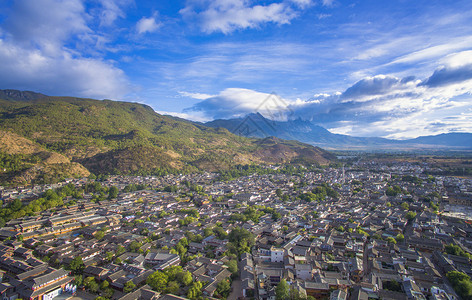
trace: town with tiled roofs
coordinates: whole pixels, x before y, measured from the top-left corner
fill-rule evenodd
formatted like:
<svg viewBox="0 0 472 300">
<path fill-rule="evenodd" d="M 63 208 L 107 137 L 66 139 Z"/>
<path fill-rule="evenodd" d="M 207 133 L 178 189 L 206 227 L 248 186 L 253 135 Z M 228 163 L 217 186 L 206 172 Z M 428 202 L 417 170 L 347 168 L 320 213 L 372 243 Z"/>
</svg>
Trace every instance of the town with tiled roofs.
<svg viewBox="0 0 472 300">
<path fill-rule="evenodd" d="M 156 177 L 111 176 L 99 178 L 68 179 L 57 184 L 0 188 L 4 215 L 0 232 L 0 295 L 2 299 L 325 299 L 335 300 L 386 299 L 461 299 L 461 286 L 469 284 L 472 273 L 471 255 L 472 243 L 472 178 L 432 175 L 434 170 L 426 164 L 404 162 L 395 164 L 361 161 L 348 167 L 337 166 L 315 169 L 299 168 L 291 172 L 277 172 L 279 166 L 270 166 L 271 172 L 221 180 L 218 173 L 205 173 Z"/>
</svg>

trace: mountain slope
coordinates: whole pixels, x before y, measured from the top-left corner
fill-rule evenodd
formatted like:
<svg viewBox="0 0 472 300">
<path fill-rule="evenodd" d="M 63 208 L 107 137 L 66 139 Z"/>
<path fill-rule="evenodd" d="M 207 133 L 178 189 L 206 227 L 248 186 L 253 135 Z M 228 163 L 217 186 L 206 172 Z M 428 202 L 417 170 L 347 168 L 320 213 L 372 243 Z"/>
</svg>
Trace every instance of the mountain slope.
<svg viewBox="0 0 472 300">
<path fill-rule="evenodd" d="M 278 144 L 284 145 L 279 150 L 276 146 L 270 156 L 260 149 L 263 145 L 259 139 L 239 137 L 224 129 L 217 129 L 157 114 L 152 108 L 143 104 L 105 100 L 97 100 L 68 97 L 37 97 L 32 100 L 26 100 L 24 93 L 9 93 L 9 99 L 0 100 L 0 130 L 12 133 L 48 151 L 60 154 L 71 162 L 78 163 L 94 173 L 125 174 L 162 174 L 168 172 L 184 172 L 200 170 L 214 171 L 231 168 L 234 164 L 306 162 L 328 163 L 334 157 L 322 149 L 296 142 L 272 141 L 271 147 Z M 20 100 L 14 100 L 14 95 L 18 96 Z"/>
<path fill-rule="evenodd" d="M 78 163 L 72 162 L 65 156 L 55 152 L 50 151 L 33 142 L 14 133 L 0 130 L 0 183 L 5 182 L 12 184 L 22 184 L 30 182 L 34 180 L 39 183 L 54 181 L 64 178 L 89 176 L 90 172 L 84 167 Z"/>
<path fill-rule="evenodd" d="M 243 118 L 224 120 L 215 120 L 204 124 L 216 128 L 220 127 L 228 129 L 229 131 L 243 136 L 256 137 L 275 136 L 282 139 L 295 140 L 317 146 L 330 149 L 368 149 L 387 150 L 392 149 L 396 150 L 409 149 L 443 149 L 447 148 L 464 149 L 472 149 L 472 134 L 468 133 L 454 133 L 423 137 L 407 140 L 393 140 L 381 138 L 369 137 L 355 137 L 332 133 L 322 127 L 311 122 L 299 119 L 283 122 L 270 120 L 259 114 L 250 114 Z"/>
</svg>

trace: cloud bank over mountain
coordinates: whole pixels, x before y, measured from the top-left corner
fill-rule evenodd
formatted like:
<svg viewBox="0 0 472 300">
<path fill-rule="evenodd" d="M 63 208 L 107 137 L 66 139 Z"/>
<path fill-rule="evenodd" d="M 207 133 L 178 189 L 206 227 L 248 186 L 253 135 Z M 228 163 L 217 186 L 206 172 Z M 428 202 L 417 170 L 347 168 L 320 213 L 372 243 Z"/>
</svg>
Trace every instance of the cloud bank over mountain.
<svg viewBox="0 0 472 300">
<path fill-rule="evenodd" d="M 472 115 L 472 105 L 469 99 L 472 92 L 472 59 L 471 50 L 451 55 L 443 59 L 443 63 L 427 78 L 417 79 L 413 76 L 401 78 L 390 75 L 379 75 L 361 79 L 344 91 L 330 94 L 319 94 L 308 100 L 292 100 L 279 98 L 275 101 L 267 101 L 275 95 L 244 89 L 226 89 L 219 94 L 197 103 L 186 111 L 203 113 L 208 119 L 225 119 L 238 117 L 250 113 L 258 112 L 268 118 L 273 119 L 281 116 L 293 119 L 299 118 L 312 121 L 338 133 L 353 134 L 361 134 L 367 136 L 382 136 L 394 138 L 414 137 L 427 134 L 438 133 L 438 126 L 443 132 L 460 131 L 472 131 L 472 123 L 466 124 L 465 120 Z M 445 122 L 438 122 L 438 113 L 446 111 L 461 111 L 456 118 L 450 118 Z M 457 123 L 452 121 L 460 122 L 460 130 Z M 406 129 L 404 124 L 411 124 Z"/>
</svg>

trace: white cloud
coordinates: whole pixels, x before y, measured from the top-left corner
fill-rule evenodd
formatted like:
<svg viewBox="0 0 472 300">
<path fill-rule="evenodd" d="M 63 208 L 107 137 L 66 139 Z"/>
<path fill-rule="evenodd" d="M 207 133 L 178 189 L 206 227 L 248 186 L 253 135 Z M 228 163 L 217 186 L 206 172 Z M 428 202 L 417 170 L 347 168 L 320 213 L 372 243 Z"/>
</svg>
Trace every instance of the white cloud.
<svg viewBox="0 0 472 300">
<path fill-rule="evenodd" d="M 207 118 L 214 119 L 240 117 L 252 113 L 259 113 L 268 118 L 275 120 L 285 120 L 290 117 L 292 112 L 289 108 L 290 101 L 273 94 L 258 92 L 253 90 L 238 88 L 229 88 L 222 91 L 219 95 L 206 99 L 203 101 L 198 103 L 191 108 L 184 111 L 186 113 L 192 114 L 192 112 L 196 112 L 203 113 Z"/>
<path fill-rule="evenodd" d="M 444 9 L 440 14 L 419 14 L 415 19 L 407 18 L 399 20 L 372 21 L 371 24 L 355 22 L 343 24 L 331 32 L 338 35 L 340 31 L 345 36 L 349 35 L 353 37 L 338 41 L 338 49 L 344 49 L 338 55 L 345 58 L 341 61 L 351 73 L 350 79 L 357 80 L 365 76 L 370 76 L 381 73 L 389 73 L 401 77 L 413 74 L 423 77 L 428 75 L 436 68 L 438 60 L 451 53 L 472 49 L 472 37 L 469 30 L 462 24 L 467 24 L 467 20 L 471 17 L 470 13 L 461 14 L 461 18 L 456 18 L 456 14 Z M 449 22 L 438 22 L 443 17 L 447 18 Z M 410 28 L 415 28 L 414 32 Z"/>
<path fill-rule="evenodd" d="M 153 70 L 160 70 L 167 79 L 178 81 L 181 85 L 185 82 L 190 82 L 191 86 L 187 89 L 215 90 L 215 86 L 221 86 L 222 82 L 231 82 L 231 86 L 235 85 L 248 87 L 257 82 L 260 89 L 270 90 L 274 89 L 274 82 L 278 80 L 278 87 L 285 85 L 291 89 L 294 88 L 293 81 L 302 78 L 308 82 L 316 79 L 314 73 L 326 77 L 324 70 L 314 68 L 307 62 L 322 58 L 318 50 L 303 44 L 290 43 L 244 42 L 246 43 L 214 43 L 189 49 L 190 52 L 199 53 L 185 61 L 176 61 L 163 64 L 152 64 Z M 291 76 L 283 82 L 279 81 L 281 74 Z M 302 97 L 306 97 L 311 93 L 307 92 Z M 261 86 L 264 81 L 268 82 L 265 86 Z"/>
<path fill-rule="evenodd" d="M 444 87 L 444 86 L 450 90 L 452 86 L 453 90 L 458 88 L 469 93 L 472 89 L 470 82 L 472 79 L 472 51 L 464 51 L 457 53 L 451 54 L 441 60 L 444 64 L 433 73 L 423 84 L 430 87 Z"/>
<path fill-rule="evenodd" d="M 472 124 L 469 114 L 456 117 L 465 110 L 472 110 L 471 98 L 472 90 L 472 55 L 468 51 L 448 56 L 443 60 L 445 65 L 440 67 L 430 76 L 423 80 L 412 77 L 400 78 L 390 75 L 380 75 L 363 78 L 341 93 L 318 94 L 312 99 L 306 101 L 277 98 L 275 102 L 269 101 L 271 94 L 245 89 L 226 89 L 218 95 L 198 103 L 185 112 L 189 113 L 196 112 L 203 113 L 210 118 L 227 118 L 240 117 L 250 113 L 258 112 L 271 119 L 301 118 L 312 121 L 328 128 L 336 133 L 346 133 L 359 136 L 381 136 L 393 138 L 406 138 L 426 134 L 434 134 L 451 131 L 470 131 L 472 125 L 464 125 L 467 121 Z M 438 121 L 446 117 L 451 118 L 438 130 Z M 260 107 L 266 107 L 265 111 Z"/>
<path fill-rule="evenodd" d="M 82 47 L 95 46 L 99 38 L 99 34 L 90 29 L 87 23 L 90 17 L 85 10 L 81 1 L 75 0 L 66 1 L 52 0 L 36 0 L 34 1 L 16 1 L 11 8 L 11 12 L 2 27 L 3 34 L 0 38 L 0 81 L 4 88 L 12 88 L 33 90 L 54 95 L 71 95 L 102 98 L 121 98 L 131 88 L 123 71 L 114 66 L 113 62 L 107 61 L 97 56 L 91 57 L 82 56 L 76 49 L 69 48 L 65 45 L 77 43 Z"/>
<path fill-rule="evenodd" d="M 454 68 L 458 68 L 463 66 L 467 64 L 472 64 L 472 50 L 467 50 L 469 51 L 464 51 L 460 52 L 452 53 L 448 55 L 441 60 L 441 63 L 448 66 L 449 67 Z"/>
<path fill-rule="evenodd" d="M 461 36 L 447 41 L 446 43 L 432 46 L 407 54 L 393 61 L 388 64 L 412 63 L 439 58 L 449 54 L 451 52 L 464 50 L 468 48 L 472 47 L 472 36 Z"/>
<path fill-rule="evenodd" d="M 334 5 L 335 1 L 336 0 L 323 0 L 321 1 L 323 6 L 325 6 L 330 7 Z"/>
<path fill-rule="evenodd" d="M 312 0 L 290 0 L 294 3 L 299 7 L 301 8 L 305 8 L 314 4 Z"/>
<path fill-rule="evenodd" d="M 161 25 L 160 23 L 156 21 L 157 14 L 154 14 L 154 15 L 148 18 L 144 17 L 139 20 L 136 25 L 136 27 L 138 34 L 142 34 L 147 32 L 150 33 L 157 31 Z"/>
<path fill-rule="evenodd" d="M 191 114 L 179 112 L 158 111 L 157 111 L 156 112 L 162 115 L 167 115 L 176 117 L 180 118 L 197 122 L 207 122 L 212 120 L 212 119 L 205 116 L 204 114 L 192 112 Z"/>
<path fill-rule="evenodd" d="M 382 57 L 391 53 L 399 52 L 399 49 L 403 48 L 407 45 L 412 45 L 419 40 L 417 37 L 407 36 L 408 37 L 387 38 L 386 41 L 382 38 L 380 41 L 374 42 L 374 46 L 371 47 L 358 52 L 356 50 L 357 55 L 352 59 L 357 60 L 370 60 L 374 58 Z"/>
<path fill-rule="evenodd" d="M 217 96 L 216 95 L 212 95 L 203 93 L 194 93 L 182 91 L 181 91 L 178 93 L 184 97 L 187 97 L 195 99 L 204 100 L 213 97 Z"/>
<path fill-rule="evenodd" d="M 318 14 L 317 16 L 319 20 L 325 19 L 330 17 L 333 15 L 329 14 Z"/>
<path fill-rule="evenodd" d="M 347 89 L 344 93 L 336 95 L 325 95 L 306 102 L 291 106 L 295 115 L 323 124 L 336 133 L 346 133 L 364 136 L 382 136 L 392 138 L 407 138 L 427 134 L 436 134 L 450 131 L 455 127 L 455 131 L 469 131 L 472 126 L 464 126 L 456 122 L 440 128 L 431 126 L 434 118 L 448 111 L 451 117 L 470 106 L 470 101 L 461 101 L 458 97 L 472 94 L 472 60 L 467 60 L 469 53 L 459 53 L 447 58 L 456 67 L 452 68 L 448 65 L 439 67 L 432 75 L 422 81 L 411 77 L 402 79 L 392 76 L 381 75 L 362 79 Z"/>
<path fill-rule="evenodd" d="M 103 8 L 99 13 L 100 23 L 101 26 L 110 26 L 114 23 L 116 19 L 120 18 L 124 18 L 126 15 L 122 8 L 131 4 L 134 0 L 99 0 L 99 1 Z"/>
<path fill-rule="evenodd" d="M 49 54 L 56 54 L 60 52 L 63 44 L 71 35 L 84 34 L 90 34 L 91 30 L 87 25 L 85 19 L 87 15 L 81 1 L 77 0 L 64 1 L 52 0 L 36 0 L 34 1 L 16 1 L 5 23 L 4 28 L 7 35 L 16 43 L 20 44 L 25 47 L 40 48 L 45 52 Z"/>
<path fill-rule="evenodd" d="M 186 18 L 198 20 L 203 31 L 209 33 L 221 31 L 220 32 L 227 34 L 239 29 L 255 28 L 264 23 L 270 22 L 281 25 L 290 23 L 291 20 L 297 16 L 297 12 L 286 2 L 274 3 L 263 5 L 249 5 L 249 1 L 243 0 L 196 0 L 188 2 L 186 7 L 179 12 Z M 310 1 L 302 0 L 297 0 L 297 5 L 306 4 Z"/>
<path fill-rule="evenodd" d="M 0 39 L 0 64 L 2 67 L 0 70 L 0 81 L 3 87 L 33 90 L 54 95 L 69 95 L 100 98 L 120 98 L 131 88 L 122 70 L 118 69 L 108 62 L 96 59 L 75 57 L 69 53 L 65 51 L 59 56 L 50 56 L 46 55 L 39 50 L 25 49 L 4 41 Z"/>
</svg>

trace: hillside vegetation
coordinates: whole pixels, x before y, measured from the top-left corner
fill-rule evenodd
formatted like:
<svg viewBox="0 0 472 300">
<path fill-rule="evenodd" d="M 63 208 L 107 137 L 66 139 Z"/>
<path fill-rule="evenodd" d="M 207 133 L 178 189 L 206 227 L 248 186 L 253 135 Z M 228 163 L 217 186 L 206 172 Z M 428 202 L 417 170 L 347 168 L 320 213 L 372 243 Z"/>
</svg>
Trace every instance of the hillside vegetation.
<svg viewBox="0 0 472 300">
<path fill-rule="evenodd" d="M 190 172 L 202 170 L 213 171 L 226 170 L 235 165 L 274 163 L 304 163 L 327 164 L 333 159 L 332 155 L 319 148 L 293 141 L 285 141 L 275 138 L 257 139 L 236 136 L 225 129 L 212 128 L 187 121 L 158 114 L 150 107 L 142 104 L 107 100 L 99 100 L 65 97 L 50 97 L 39 94 L 22 92 L 9 90 L 8 95 L 5 91 L 0 91 L 0 107 L 0 128 L 2 136 L 0 151 L 2 159 L 0 163 L 16 158 L 17 162 L 14 168 L 8 167 L 0 171 L 0 179 L 4 182 L 11 180 L 29 182 L 51 181 L 63 177 L 82 176 L 87 175 L 89 171 L 96 174 L 131 174 L 140 175 Z"/>
</svg>

